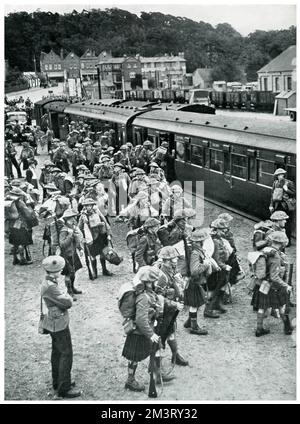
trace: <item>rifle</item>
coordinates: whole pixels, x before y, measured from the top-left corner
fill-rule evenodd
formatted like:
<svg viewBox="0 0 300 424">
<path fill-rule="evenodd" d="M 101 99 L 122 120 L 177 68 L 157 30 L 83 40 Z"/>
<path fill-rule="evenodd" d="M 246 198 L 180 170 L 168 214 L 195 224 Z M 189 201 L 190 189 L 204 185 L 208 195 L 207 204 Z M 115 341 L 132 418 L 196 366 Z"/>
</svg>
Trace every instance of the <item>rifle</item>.
<svg viewBox="0 0 300 424">
<path fill-rule="evenodd" d="M 291 262 L 288 266 L 288 273 L 287 284 L 292 287 L 292 282 L 293 270 L 294 264 L 292 263 Z M 291 292 L 289 292 L 287 298 L 288 296 L 288 299 L 286 305 L 285 314 L 288 315 L 290 311 L 290 306 L 296 306 L 290 300 Z"/>
<path fill-rule="evenodd" d="M 85 258 L 88 270 L 89 276 L 93 281 L 96 277 L 95 271 L 93 266 L 92 257 L 87 243 L 85 241 L 84 244 L 84 250 Z M 84 237 L 85 239 L 85 233 L 83 228 L 82 231 Z"/>
<path fill-rule="evenodd" d="M 168 335 L 175 322 L 177 317 L 179 313 L 179 310 L 176 310 L 173 315 L 167 326 L 168 327 L 163 328 L 162 322 L 162 320 L 158 326 L 158 334 L 160 335 L 160 339 L 159 343 L 153 343 L 152 346 L 150 355 L 149 368 L 150 379 L 149 386 L 148 397 L 152 398 L 156 398 L 157 397 L 157 393 L 154 375 L 155 365 L 155 356 L 157 351 L 160 347 L 160 345 L 164 346 Z"/>
</svg>

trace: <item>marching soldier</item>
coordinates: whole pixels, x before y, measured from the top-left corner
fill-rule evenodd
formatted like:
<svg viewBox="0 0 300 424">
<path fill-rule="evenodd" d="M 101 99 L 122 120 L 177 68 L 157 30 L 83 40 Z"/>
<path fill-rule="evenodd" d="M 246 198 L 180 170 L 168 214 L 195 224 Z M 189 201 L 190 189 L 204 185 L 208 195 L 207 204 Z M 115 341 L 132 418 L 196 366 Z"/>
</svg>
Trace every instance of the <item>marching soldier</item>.
<svg viewBox="0 0 300 424">
<path fill-rule="evenodd" d="M 155 218 L 148 218 L 143 225 L 143 229 L 144 231 L 142 236 L 140 237 L 135 255 L 135 261 L 138 265 L 139 268 L 146 265 L 152 265 L 158 258 L 158 253 L 162 246 L 157 236 L 157 231 L 160 225 L 160 221 Z"/>
<path fill-rule="evenodd" d="M 75 294 L 81 294 L 82 292 L 74 287 L 75 278 L 77 270 L 83 267 L 80 259 L 83 255 L 83 236 L 78 227 L 76 218 L 78 214 L 70 209 L 67 209 L 62 216 L 63 226 L 59 230 L 58 242 L 61 253 L 59 254 L 65 259 L 65 266 L 61 274 L 65 276 L 65 283 L 69 294 L 72 296 L 73 300 L 77 300 Z"/>
<path fill-rule="evenodd" d="M 272 189 L 271 200 L 269 209 L 271 214 L 275 211 L 284 211 L 289 217 L 286 227 L 286 233 L 289 240 L 289 246 L 291 242 L 291 223 L 294 217 L 296 206 L 296 195 L 295 184 L 291 181 L 286 178 L 286 170 L 279 168 L 274 172 L 274 181 Z"/>
<path fill-rule="evenodd" d="M 103 250 L 108 244 L 111 237 L 110 232 L 110 227 L 107 221 L 96 205 L 96 201 L 91 198 L 87 198 L 82 203 L 83 209 L 82 209 L 79 221 L 79 227 L 84 235 L 86 246 L 86 257 L 90 256 L 86 259 L 91 259 L 91 263 L 92 269 L 89 269 L 89 278 L 92 279 L 97 278 L 98 274 L 97 267 L 97 261 L 96 257 L 100 254 L 100 261 L 102 268 L 102 272 L 104 276 L 112 276 L 113 274 L 106 268 L 106 261 L 103 255 Z"/>
<path fill-rule="evenodd" d="M 203 249 L 203 241 L 209 237 L 209 229 L 197 229 L 191 234 L 190 239 L 191 244 L 190 261 L 189 265 L 190 269 L 190 278 L 184 292 L 184 302 L 189 308 L 189 317 L 184 326 L 185 328 L 189 328 L 191 334 L 204 335 L 209 334 L 205 328 L 200 328 L 197 322 L 197 310 L 206 303 L 205 294 L 204 290 L 202 286 L 206 284 L 208 275 L 212 274 L 212 268 L 211 261 L 207 258 L 204 250 Z"/>
<path fill-rule="evenodd" d="M 41 172 L 39 180 L 39 184 L 40 184 L 43 190 L 43 202 L 46 200 L 47 196 L 45 185 L 46 185 L 52 182 L 52 173 L 50 172 L 51 168 L 55 167 L 55 166 L 50 160 L 46 160 L 44 163 L 42 169 L 41 167 Z"/>
<path fill-rule="evenodd" d="M 171 220 L 174 216 L 175 211 L 183 211 L 187 208 L 192 208 L 192 207 L 191 203 L 184 198 L 184 196 L 182 188 L 178 185 L 173 185 L 171 188 L 171 192 L 170 198 L 166 200 L 163 206 L 162 213 L 164 216 L 168 218 L 168 220 Z"/>
<path fill-rule="evenodd" d="M 157 283 L 155 289 L 156 293 L 163 296 L 165 300 L 164 311 L 164 324 L 167 326 L 173 316 L 174 306 L 175 303 L 179 312 L 183 309 L 183 293 L 181 289 L 178 285 L 178 276 L 176 274 L 178 254 L 175 248 L 171 246 L 166 246 L 161 249 L 158 255 L 159 258 L 162 262 L 160 267 L 160 271 Z M 172 363 L 183 366 L 187 366 L 188 362 L 182 357 L 178 351 L 178 344 L 175 336 L 176 322 L 174 322 L 173 328 L 167 338 L 167 342 L 170 347 L 172 354 Z"/>
<path fill-rule="evenodd" d="M 270 333 L 270 330 L 263 327 L 263 321 L 268 308 L 279 309 L 280 316 L 284 324 L 284 333 L 289 336 L 293 331 L 288 314 L 286 314 L 286 306 L 288 302 L 288 294 L 292 288 L 285 282 L 286 274 L 286 263 L 282 251 L 286 246 L 288 242 L 288 239 L 282 231 L 273 231 L 269 237 L 272 246 L 267 247 L 262 250 L 266 258 L 267 267 L 265 280 L 260 282 L 260 286 L 251 302 L 257 311 L 257 328 L 255 333 L 256 337 L 259 337 Z"/>
<path fill-rule="evenodd" d="M 158 218 L 158 211 L 152 207 L 149 201 L 148 195 L 145 191 L 140 191 L 135 197 L 127 207 L 120 212 L 119 218 L 127 218 L 132 229 L 135 229 L 141 227 L 149 217 Z"/>
<path fill-rule="evenodd" d="M 68 173 L 70 170 L 68 160 L 68 153 L 66 149 L 66 145 L 64 142 L 60 142 L 59 145 L 59 147 L 53 156 L 53 162 L 57 167 L 61 169 L 62 172 Z"/>
<path fill-rule="evenodd" d="M 133 198 L 140 190 L 141 189 L 141 185 L 146 186 L 148 185 L 149 179 L 146 174 L 144 170 L 137 167 L 134 171 L 131 182 L 129 186 L 129 190 L 128 191 L 129 197 Z"/>
</svg>

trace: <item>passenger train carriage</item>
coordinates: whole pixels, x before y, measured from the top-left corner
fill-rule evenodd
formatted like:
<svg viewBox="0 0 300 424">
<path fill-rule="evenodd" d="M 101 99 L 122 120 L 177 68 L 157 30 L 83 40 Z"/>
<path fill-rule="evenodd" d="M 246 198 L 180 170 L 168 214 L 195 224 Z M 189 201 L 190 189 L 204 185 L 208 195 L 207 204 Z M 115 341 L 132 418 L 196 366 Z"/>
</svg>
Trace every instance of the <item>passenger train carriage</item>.
<svg viewBox="0 0 300 424">
<path fill-rule="evenodd" d="M 253 117 L 242 118 L 229 115 L 219 116 L 165 108 L 153 103 L 132 101 L 116 103 L 115 99 L 110 101 L 90 101 L 73 104 L 58 102 L 59 105 L 54 102 L 47 105 L 54 132 L 62 138 L 61 126 L 62 121 L 80 120 L 89 123 L 95 132 L 111 128 L 115 129 L 119 145 L 129 141 L 135 145 L 141 144 L 148 138 L 157 147 L 164 141 L 169 141 L 170 150 L 175 150 L 175 166 L 177 179 L 184 181 L 204 181 L 206 198 L 216 201 L 244 212 L 250 215 L 265 219 L 269 217 L 269 206 L 274 172 L 279 166 L 287 169 L 287 178 L 296 181 L 296 124 L 290 121 L 278 121 Z"/>
</svg>

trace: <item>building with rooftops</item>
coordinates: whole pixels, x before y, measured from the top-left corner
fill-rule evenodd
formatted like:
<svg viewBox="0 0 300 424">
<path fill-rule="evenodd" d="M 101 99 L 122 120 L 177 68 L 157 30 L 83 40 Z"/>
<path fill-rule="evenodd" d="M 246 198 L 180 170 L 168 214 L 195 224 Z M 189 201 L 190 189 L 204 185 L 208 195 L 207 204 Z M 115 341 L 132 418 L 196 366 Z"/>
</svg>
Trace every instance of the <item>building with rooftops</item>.
<svg viewBox="0 0 300 424">
<path fill-rule="evenodd" d="M 266 65 L 257 71 L 258 77 L 258 82 L 259 90 L 264 91 L 271 91 L 277 93 L 284 91 L 296 91 L 296 45 L 292 45 L 285 50 L 279 55 L 272 60 Z"/>
<path fill-rule="evenodd" d="M 173 89 L 182 88 L 184 84 L 184 80 L 186 73 L 186 59 L 184 58 L 184 54 L 185 53 L 181 52 L 176 56 L 165 54 L 164 56 L 146 57 L 140 57 L 142 68 L 142 74 L 143 80 L 147 80 L 149 87 L 154 88 L 166 89 L 164 88 Z"/>
</svg>

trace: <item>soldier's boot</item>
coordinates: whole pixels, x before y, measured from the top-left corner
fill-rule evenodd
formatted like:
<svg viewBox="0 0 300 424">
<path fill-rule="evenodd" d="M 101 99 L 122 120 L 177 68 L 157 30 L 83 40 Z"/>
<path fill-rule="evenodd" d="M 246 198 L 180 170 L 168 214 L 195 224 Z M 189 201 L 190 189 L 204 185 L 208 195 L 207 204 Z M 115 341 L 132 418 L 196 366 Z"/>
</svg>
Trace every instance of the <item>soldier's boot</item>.
<svg viewBox="0 0 300 424">
<path fill-rule="evenodd" d="M 28 246 L 26 246 L 25 249 L 25 257 L 28 264 L 32 264 L 33 263 L 30 251 Z"/>
<path fill-rule="evenodd" d="M 18 246 L 13 246 L 13 252 L 12 250 L 13 258 L 13 265 L 21 264 L 20 263 L 20 261 L 17 254 L 18 254 Z"/>
<path fill-rule="evenodd" d="M 104 259 L 100 259 L 100 261 L 102 268 L 102 274 L 105 276 L 111 276 L 114 274 L 108 270 L 107 271 L 106 264 L 106 260 Z"/>
<path fill-rule="evenodd" d="M 137 382 L 135 378 L 135 374 L 137 367 L 137 363 L 133 362 L 129 362 L 128 367 L 128 376 L 127 380 L 125 384 L 125 388 L 130 390 L 133 391 L 139 392 L 144 391 L 145 387 L 144 385 Z"/>
<path fill-rule="evenodd" d="M 215 309 L 222 314 L 226 313 L 227 311 L 227 309 L 225 309 L 223 304 L 222 303 L 223 291 L 220 291 L 217 295 L 214 309 Z"/>
<path fill-rule="evenodd" d="M 207 335 L 208 333 L 208 331 L 204 328 L 200 328 L 197 322 L 197 312 L 191 313 L 192 317 L 191 318 L 191 327 L 190 332 L 191 334 L 202 335 Z"/>
<path fill-rule="evenodd" d="M 165 382 L 169 382 L 175 379 L 177 377 L 173 374 L 167 374 L 162 371 L 161 366 L 161 358 L 159 357 L 155 357 L 154 366 L 154 372 L 156 384 L 159 385 Z"/>
<path fill-rule="evenodd" d="M 259 337 L 270 333 L 270 330 L 263 327 L 263 325 L 264 313 L 257 313 L 257 328 L 255 333 L 256 337 Z"/>
<path fill-rule="evenodd" d="M 67 276 L 65 279 L 65 283 L 67 290 L 68 294 L 72 297 L 73 301 L 77 301 L 77 299 L 74 293 L 73 292 L 73 291 L 70 279 Z"/>
<path fill-rule="evenodd" d="M 172 363 L 178 365 L 183 366 L 187 366 L 189 365 L 188 361 L 183 358 L 178 352 L 177 340 L 173 339 L 175 340 L 168 340 L 168 343 L 171 349 L 172 353 L 172 360 L 171 358 Z"/>
<path fill-rule="evenodd" d="M 190 314 L 192 313 L 189 313 L 189 317 L 187 319 L 184 324 L 184 328 L 188 328 L 187 329 L 191 327 L 191 318 Z"/>
<path fill-rule="evenodd" d="M 219 318 L 220 316 L 218 312 L 211 307 L 211 302 L 207 304 L 206 305 L 204 311 L 204 317 L 209 318 Z"/>
<path fill-rule="evenodd" d="M 293 331 L 293 328 L 291 324 L 290 319 L 288 315 L 283 314 L 282 316 L 281 314 L 281 318 L 284 324 L 284 333 L 287 335 L 291 335 Z"/>
<path fill-rule="evenodd" d="M 19 247 L 20 260 L 19 263 L 21 265 L 27 265 L 29 264 L 26 259 L 25 256 L 24 247 L 22 246 L 23 247 Z"/>
<path fill-rule="evenodd" d="M 78 294 L 82 294 L 82 291 L 75 288 L 74 285 L 75 277 L 71 277 L 71 280 L 70 281 L 73 294 L 78 295 Z"/>
</svg>

